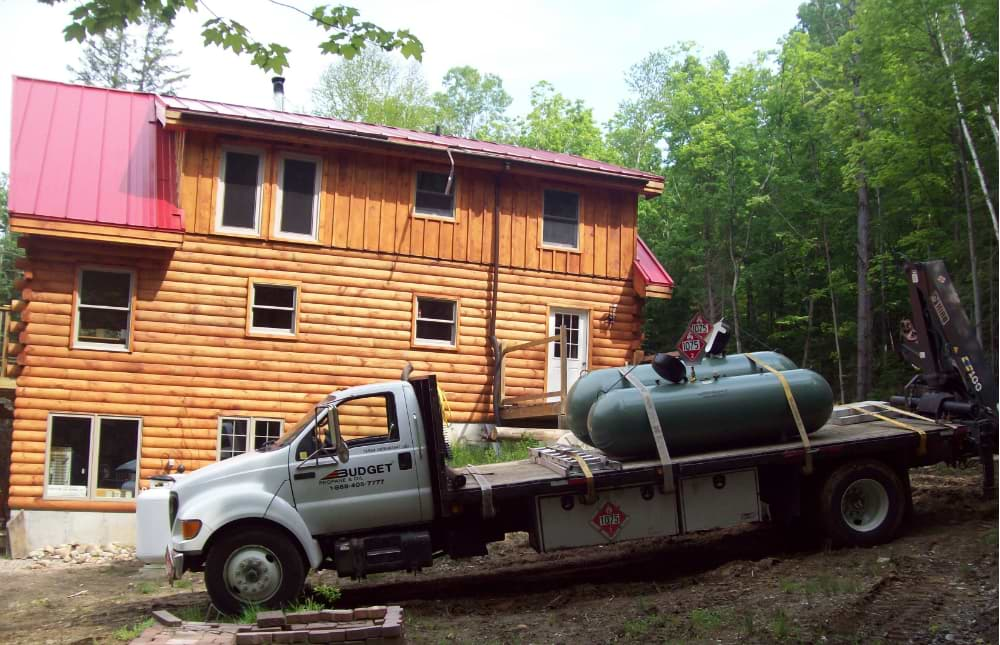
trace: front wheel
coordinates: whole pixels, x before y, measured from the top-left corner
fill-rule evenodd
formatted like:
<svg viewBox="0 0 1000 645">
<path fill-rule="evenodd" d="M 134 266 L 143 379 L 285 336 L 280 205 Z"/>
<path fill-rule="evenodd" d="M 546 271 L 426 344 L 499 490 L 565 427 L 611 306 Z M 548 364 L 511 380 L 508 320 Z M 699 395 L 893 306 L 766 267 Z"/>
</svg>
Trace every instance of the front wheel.
<svg viewBox="0 0 1000 645">
<path fill-rule="evenodd" d="M 897 473 L 882 462 L 874 460 L 863 460 L 845 464 L 836 469 L 827 477 L 821 492 L 821 508 L 824 524 L 828 534 L 835 542 L 848 546 L 872 546 L 886 542 L 893 538 L 901 525 L 907 508 L 907 490 Z"/>
<path fill-rule="evenodd" d="M 210 550 L 205 569 L 205 579 L 207 590 L 216 608 L 227 614 L 238 614 L 246 605 L 258 605 L 277 608 L 293 601 L 301 591 L 306 572 L 304 564 L 297 549 L 286 536 L 279 532 L 257 528 L 244 531 L 233 532 L 223 536 Z"/>
</svg>

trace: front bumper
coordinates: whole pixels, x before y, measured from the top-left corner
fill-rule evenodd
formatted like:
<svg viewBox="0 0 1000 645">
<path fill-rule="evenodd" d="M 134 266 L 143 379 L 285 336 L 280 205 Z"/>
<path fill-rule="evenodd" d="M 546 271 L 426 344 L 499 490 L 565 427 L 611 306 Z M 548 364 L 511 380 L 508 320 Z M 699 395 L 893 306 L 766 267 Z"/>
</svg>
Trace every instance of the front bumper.
<svg viewBox="0 0 1000 645">
<path fill-rule="evenodd" d="M 184 555 L 173 551 L 170 547 L 167 547 L 165 555 L 165 563 L 168 580 L 170 583 L 181 578 L 184 572 Z"/>
</svg>

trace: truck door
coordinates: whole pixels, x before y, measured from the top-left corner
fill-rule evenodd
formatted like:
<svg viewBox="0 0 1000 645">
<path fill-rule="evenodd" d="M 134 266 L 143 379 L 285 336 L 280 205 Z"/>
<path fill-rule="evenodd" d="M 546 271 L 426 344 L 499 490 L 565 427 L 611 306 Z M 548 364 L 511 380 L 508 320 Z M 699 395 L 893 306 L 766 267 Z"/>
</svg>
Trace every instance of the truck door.
<svg viewBox="0 0 1000 645">
<path fill-rule="evenodd" d="M 311 453 L 311 434 L 305 434 L 292 456 L 290 472 L 296 507 L 313 535 L 326 534 L 419 523 L 431 509 L 422 509 L 418 470 L 423 465 L 415 453 L 411 427 L 407 420 L 405 402 L 394 393 L 383 391 L 371 394 L 363 394 L 337 402 L 341 431 L 351 452 L 347 464 L 339 463 L 333 455 L 308 458 Z"/>
</svg>

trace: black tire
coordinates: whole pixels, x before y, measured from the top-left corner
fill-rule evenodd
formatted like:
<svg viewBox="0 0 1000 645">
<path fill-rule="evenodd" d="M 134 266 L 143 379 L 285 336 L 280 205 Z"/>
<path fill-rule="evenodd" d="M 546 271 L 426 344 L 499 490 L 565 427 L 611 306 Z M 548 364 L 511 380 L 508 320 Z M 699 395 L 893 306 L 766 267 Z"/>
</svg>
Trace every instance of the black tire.
<svg viewBox="0 0 1000 645">
<path fill-rule="evenodd" d="M 306 573 L 306 567 L 296 546 L 279 529 L 250 528 L 252 529 L 232 531 L 220 537 L 209 551 L 205 571 L 205 581 L 207 590 L 215 607 L 224 613 L 234 615 L 241 612 L 244 606 L 252 604 L 273 608 L 279 608 L 295 600 L 301 593 Z"/>
<path fill-rule="evenodd" d="M 884 543 L 894 538 L 902 523 L 908 504 L 908 490 L 896 472 L 884 463 L 876 460 L 862 460 L 844 464 L 829 474 L 820 492 L 820 506 L 824 527 L 829 537 L 838 545 L 866 547 Z"/>
</svg>

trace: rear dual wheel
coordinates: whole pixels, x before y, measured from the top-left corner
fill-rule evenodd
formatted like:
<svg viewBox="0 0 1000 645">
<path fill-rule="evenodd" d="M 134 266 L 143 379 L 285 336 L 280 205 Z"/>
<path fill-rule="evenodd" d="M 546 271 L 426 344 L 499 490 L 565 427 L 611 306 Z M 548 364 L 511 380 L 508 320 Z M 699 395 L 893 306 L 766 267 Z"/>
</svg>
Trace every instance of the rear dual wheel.
<svg viewBox="0 0 1000 645">
<path fill-rule="evenodd" d="M 848 546 L 872 546 L 886 542 L 894 538 L 902 523 L 908 504 L 909 489 L 898 474 L 884 463 L 876 460 L 861 460 L 844 464 L 829 474 L 820 492 L 822 519 L 828 535 L 837 543 Z"/>
</svg>

